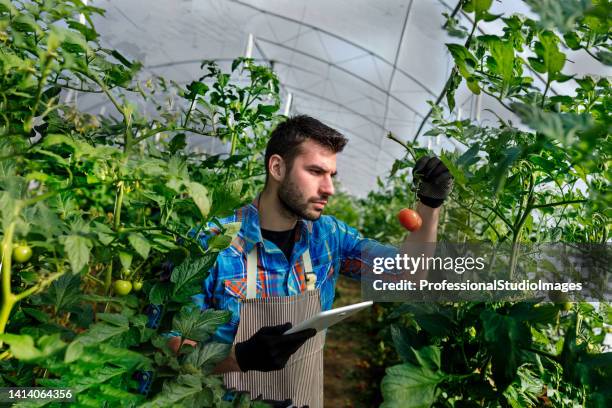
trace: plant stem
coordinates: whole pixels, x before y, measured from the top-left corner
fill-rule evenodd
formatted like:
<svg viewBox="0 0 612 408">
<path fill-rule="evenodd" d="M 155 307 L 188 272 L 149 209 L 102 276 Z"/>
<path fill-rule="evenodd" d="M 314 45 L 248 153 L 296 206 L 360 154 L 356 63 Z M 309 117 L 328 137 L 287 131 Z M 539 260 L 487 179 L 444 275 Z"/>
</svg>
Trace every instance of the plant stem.
<svg viewBox="0 0 612 408">
<path fill-rule="evenodd" d="M 118 191 L 116 197 L 113 218 L 115 231 L 117 231 L 121 225 L 120 223 L 121 211 L 122 204 L 124 193 L 124 182 L 120 181 L 118 184 Z"/>
<path fill-rule="evenodd" d="M 2 305 L 0 311 L 0 334 L 4 333 L 12 309 L 16 301 L 15 296 L 11 291 L 11 281 L 12 253 L 13 237 L 15 229 L 15 221 L 12 221 L 4 232 L 4 237 L 2 241 L 2 263 L 1 267 L 2 279 Z M 14 213 L 18 213 L 19 205 Z M 0 339 L 0 347 L 2 347 L 3 343 Z"/>
<path fill-rule="evenodd" d="M 191 113 L 192 110 L 195 103 L 195 101 L 197 97 L 197 95 L 194 95 L 194 97 L 191 101 L 191 103 L 188 111 L 186 115 L 183 123 L 183 127 L 185 127 L 187 124 L 189 120 Z"/>
<path fill-rule="evenodd" d="M 47 52 L 44 57 L 42 65 L 40 82 L 39 81 L 36 93 L 35 100 L 31 108 L 31 111 L 29 116 L 24 123 L 29 127 L 23 130 L 30 131 L 33 124 L 34 116 L 35 118 L 42 94 L 43 89 L 47 79 L 50 63 L 52 59 L 52 55 Z"/>
<path fill-rule="evenodd" d="M 413 148 L 404 142 L 400 140 L 390 132 L 387 135 L 388 138 L 396 142 L 405 148 L 410 154 L 415 161 L 417 160 L 416 155 Z"/>
<path fill-rule="evenodd" d="M 542 99 L 540 107 L 541 108 L 543 109 L 547 92 L 548 92 L 550 85 L 550 79 L 548 79 L 546 83 L 546 85 L 544 91 L 542 95 Z"/>
<path fill-rule="evenodd" d="M 571 204 L 584 203 L 588 201 L 589 200 L 583 199 L 578 199 L 574 200 L 566 200 L 558 202 L 549 203 L 545 204 L 533 205 L 531 207 L 536 209 L 541 208 L 553 207 L 563 205 Z"/>
<path fill-rule="evenodd" d="M 63 270 L 62 272 L 58 272 L 48 276 L 48 277 L 38 282 L 38 283 L 31 287 L 18 294 L 14 295 L 15 302 L 22 300 L 27 297 L 42 290 L 60 277 L 66 273 Z"/>
<path fill-rule="evenodd" d="M 457 71 L 457 66 L 455 65 L 452 70 L 447 80 L 443 89 L 436 100 L 434 105 L 439 105 L 441 101 L 446 94 L 451 84 L 453 76 Z M 422 120 L 412 141 L 415 142 L 419 135 L 422 129 L 431 115 L 433 111 L 433 106 L 425 116 Z M 464 45 L 468 50 L 473 36 L 478 24 L 478 21 L 474 20 L 471 31 Z"/>
<path fill-rule="evenodd" d="M 197 129 L 185 127 L 175 127 L 177 128 L 169 127 L 159 128 L 155 129 L 150 132 L 143 135 L 139 137 L 134 138 L 133 143 L 136 144 L 159 133 L 167 131 L 186 131 L 200 135 L 205 136 L 210 136 L 210 137 L 214 136 L 214 133 L 206 133 L 201 131 Z"/>
</svg>

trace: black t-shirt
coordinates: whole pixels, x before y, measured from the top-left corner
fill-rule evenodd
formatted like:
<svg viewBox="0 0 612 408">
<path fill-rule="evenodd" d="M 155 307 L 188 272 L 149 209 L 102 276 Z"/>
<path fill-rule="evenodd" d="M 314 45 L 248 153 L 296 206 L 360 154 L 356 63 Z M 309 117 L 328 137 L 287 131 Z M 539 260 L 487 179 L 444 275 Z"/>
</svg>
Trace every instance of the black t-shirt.
<svg viewBox="0 0 612 408">
<path fill-rule="evenodd" d="M 290 261 L 291 256 L 292 252 L 295 242 L 295 226 L 293 229 L 285 231 L 275 231 L 267 230 L 262 228 L 261 230 L 263 238 L 268 240 L 274 243 L 284 254 L 287 260 Z"/>
</svg>

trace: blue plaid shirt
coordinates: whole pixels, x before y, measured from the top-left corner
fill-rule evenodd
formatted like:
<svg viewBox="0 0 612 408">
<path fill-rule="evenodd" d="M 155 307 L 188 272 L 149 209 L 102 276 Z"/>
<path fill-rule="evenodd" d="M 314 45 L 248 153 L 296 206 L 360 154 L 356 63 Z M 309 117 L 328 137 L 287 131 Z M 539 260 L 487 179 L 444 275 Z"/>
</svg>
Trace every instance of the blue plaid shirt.
<svg viewBox="0 0 612 408">
<path fill-rule="evenodd" d="M 295 243 L 291 257 L 288 261 L 282 251 L 271 241 L 262 239 L 258 210 L 255 202 L 238 209 L 232 216 L 220 220 L 221 224 L 241 222 L 241 229 L 228 248 L 220 252 L 216 262 L 203 284 L 203 293 L 195 296 L 194 301 L 203 310 L 209 308 L 232 311 L 232 316 L 230 322 L 219 327 L 214 336 L 215 341 L 232 343 L 237 331 L 240 314 L 240 301 L 246 297 L 246 263 L 247 255 L 257 244 L 258 262 L 257 298 L 265 298 L 273 296 L 289 296 L 298 294 L 306 290 L 306 286 L 302 254 L 309 248 L 314 271 L 317 277 L 316 287 L 320 289 L 322 310 L 328 310 L 332 307 L 335 291 L 335 283 L 340 273 L 355 279 L 360 279 L 360 271 L 364 263 L 371 266 L 375 256 L 394 256 L 397 250 L 373 240 L 364 238 L 353 228 L 331 216 L 322 216 L 316 221 L 299 220 L 296 230 Z M 201 234 L 199 239 L 205 249 L 212 234 Z M 219 231 L 212 228 L 213 234 Z"/>
</svg>

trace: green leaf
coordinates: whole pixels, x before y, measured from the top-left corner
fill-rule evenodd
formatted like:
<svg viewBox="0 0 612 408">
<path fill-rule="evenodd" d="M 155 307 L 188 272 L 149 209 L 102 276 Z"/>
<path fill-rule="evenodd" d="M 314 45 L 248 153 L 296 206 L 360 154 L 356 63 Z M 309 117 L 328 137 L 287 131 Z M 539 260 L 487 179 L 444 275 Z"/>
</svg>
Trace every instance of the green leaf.
<svg viewBox="0 0 612 408">
<path fill-rule="evenodd" d="M 463 77 L 467 79 L 471 77 L 475 69 L 478 65 L 478 61 L 466 47 L 462 45 L 458 44 L 448 43 L 446 45 L 453 58 L 458 69 L 460 73 Z"/>
<path fill-rule="evenodd" d="M 122 327 L 126 327 L 130 324 L 128 318 L 124 315 L 116 313 L 97 313 L 96 315 L 99 320 L 109 323 L 115 326 Z"/>
<path fill-rule="evenodd" d="M 168 148 L 171 154 L 173 155 L 182 150 L 187 146 L 186 140 L 186 136 L 184 133 L 180 133 L 176 135 L 175 135 L 169 143 Z"/>
<path fill-rule="evenodd" d="M 180 302 L 185 301 L 190 297 L 201 291 L 201 284 L 208 270 L 213 266 L 217 256 L 217 252 L 211 251 L 195 259 L 188 258 L 173 270 L 170 280 L 174 283 L 172 295 L 173 300 Z"/>
<path fill-rule="evenodd" d="M 199 369 L 203 368 L 212 369 L 218 363 L 227 357 L 231 348 L 231 345 L 222 343 L 209 343 L 202 345 L 198 345 L 197 348 L 186 357 L 184 363 L 189 364 Z"/>
<path fill-rule="evenodd" d="M 64 358 L 64 363 L 69 364 L 79 359 L 84 351 L 84 344 L 79 341 L 74 341 L 68 345 Z"/>
<path fill-rule="evenodd" d="M 76 340 L 82 343 L 83 345 L 88 346 L 102 343 L 109 340 L 121 335 L 126 332 L 130 328 L 127 326 L 123 326 L 109 325 L 105 323 L 96 323 L 90 327 L 88 331 L 85 332 L 78 336 Z"/>
<path fill-rule="evenodd" d="M 581 139 L 581 143 L 589 143 L 585 146 L 592 146 L 597 143 L 598 137 L 593 137 L 593 139 L 581 138 L 578 136 L 598 130 L 598 127 L 590 114 L 577 114 L 568 112 L 560 113 L 544 111 L 537 106 L 515 103 L 510 106 L 526 125 L 552 139 L 558 140 L 565 146 L 569 146 Z"/>
<path fill-rule="evenodd" d="M 465 12 L 470 13 L 475 12 L 475 17 L 476 23 L 481 20 L 491 21 L 489 15 L 488 11 L 492 4 L 492 0 L 469 0 L 464 3 L 463 8 Z"/>
<path fill-rule="evenodd" d="M 188 94 L 187 92 L 186 94 L 186 98 L 192 100 L 190 99 L 194 99 L 199 95 L 204 96 L 209 89 L 209 88 L 205 83 L 197 81 L 194 81 L 187 85 Z"/>
<path fill-rule="evenodd" d="M 69 27 L 78 31 L 85 37 L 86 41 L 93 41 L 97 39 L 98 38 L 98 34 L 95 30 L 95 29 L 90 28 L 76 21 L 72 20 L 67 22 Z"/>
<path fill-rule="evenodd" d="M 127 67 L 131 69 L 131 67 L 132 69 L 134 64 L 125 57 L 120 53 L 116 50 L 112 50 L 111 53 L 111 55 Z"/>
<path fill-rule="evenodd" d="M 173 406 L 210 406 L 210 404 L 206 405 L 202 404 L 193 404 L 192 400 L 198 397 L 203 392 L 202 383 L 199 376 L 191 374 L 181 374 L 176 380 L 164 382 L 161 392 L 152 400 L 142 405 L 141 408 L 163 408 Z"/>
<path fill-rule="evenodd" d="M 210 215 L 220 217 L 224 217 L 232 213 L 239 207 L 243 199 L 241 194 L 243 185 L 242 180 L 238 180 L 233 182 L 217 186 L 213 191 L 213 202 Z M 228 165 L 226 160 L 224 165 Z"/>
<path fill-rule="evenodd" d="M 565 54 L 559 51 L 558 46 L 559 38 L 553 33 L 549 31 L 545 31 L 539 34 L 539 41 L 536 42 L 534 46 L 534 51 L 537 57 L 529 57 L 528 59 L 533 69 L 540 73 L 544 73 L 548 75 L 548 81 L 550 82 L 564 78 L 561 72 L 565 64 L 566 58 Z"/>
<path fill-rule="evenodd" d="M 494 41 L 489 41 L 488 44 L 492 58 L 494 59 L 495 63 L 493 72 L 497 75 L 501 77 L 502 81 L 501 98 L 504 98 L 507 94 L 514 77 L 514 66 L 515 62 L 514 47 L 512 43 L 508 41 L 503 41 L 496 37 Z"/>
<path fill-rule="evenodd" d="M 151 303 L 156 305 L 160 305 L 166 302 L 170 297 L 172 293 L 173 288 L 171 283 L 167 282 L 156 282 L 151 289 L 149 293 L 149 299 Z"/>
<path fill-rule="evenodd" d="M 435 372 L 424 367 L 420 367 L 407 363 L 402 364 L 387 368 L 386 374 L 381 383 L 381 390 L 384 401 L 380 406 L 383 408 L 427 408 L 431 407 L 439 393 L 438 384 L 447 377 L 440 371 Z"/>
<path fill-rule="evenodd" d="M 120 263 L 124 269 L 129 269 L 131 265 L 133 257 L 131 253 L 120 251 L 119 254 Z"/>
<path fill-rule="evenodd" d="M 43 304 L 52 305 L 57 309 L 57 312 L 65 312 L 77 305 L 81 298 L 82 292 L 80 288 L 80 276 L 78 275 L 65 274 L 51 284 L 47 291 L 42 293 L 41 298 Z"/>
<path fill-rule="evenodd" d="M 62 350 L 66 345 L 61 339 L 59 333 L 51 335 L 45 335 L 38 339 L 35 346 L 34 339 L 28 335 L 22 335 L 8 334 L 0 334 L 0 341 L 9 344 L 11 353 L 16 359 L 28 362 L 34 361 L 46 358 Z"/>
<path fill-rule="evenodd" d="M 463 167 L 468 167 L 471 165 L 476 163 L 479 159 L 477 155 L 480 151 L 480 143 L 475 143 L 464 153 L 461 155 L 457 161 L 457 165 Z"/>
<path fill-rule="evenodd" d="M 597 52 L 597 56 L 604 65 L 611 66 L 612 64 L 612 52 L 605 50 L 600 50 Z"/>
<path fill-rule="evenodd" d="M 516 160 L 521 156 L 522 150 L 520 147 L 512 147 L 505 149 L 502 153 L 502 158 L 494 169 L 492 176 L 492 182 L 493 190 L 496 196 L 503 189 L 506 180 L 508 176 L 508 170 Z"/>
<path fill-rule="evenodd" d="M 531 343 L 531 333 L 527 325 L 520 321 L 511 317 L 501 315 L 490 309 L 486 309 L 479 315 L 483 323 L 484 333 L 484 339 L 491 353 L 492 361 L 492 375 L 498 390 L 502 391 L 506 389 L 515 379 L 518 367 L 522 364 L 521 348 L 528 347 Z"/>
<path fill-rule="evenodd" d="M 191 308 L 183 308 L 179 314 L 174 316 L 172 325 L 172 329 L 181 333 L 184 338 L 190 339 L 196 341 L 205 341 L 214 333 L 219 326 L 228 322 L 231 316 L 231 311 L 219 311 L 212 309 L 201 311 Z"/>
<path fill-rule="evenodd" d="M 32 308 L 22 307 L 21 310 L 26 314 L 31 316 L 39 322 L 42 323 L 48 323 L 49 321 L 49 317 L 46 313 L 41 310 Z"/>
<path fill-rule="evenodd" d="M 421 367 L 426 368 L 434 372 L 440 370 L 441 364 L 441 348 L 437 346 L 426 346 L 419 349 L 411 348 L 418 362 Z"/>
<path fill-rule="evenodd" d="M 140 233 L 130 233 L 128 236 L 128 240 L 131 245 L 134 249 L 143 259 L 147 259 L 151 247 L 147 239 Z"/>
<path fill-rule="evenodd" d="M 566 33 L 563 35 L 565 42 L 568 47 L 573 50 L 577 50 L 581 48 L 580 43 L 580 38 L 575 32 L 571 31 Z"/>
<path fill-rule="evenodd" d="M 279 105 L 264 105 L 261 104 L 257 105 L 257 113 L 265 115 L 270 115 L 279 110 Z"/>
<path fill-rule="evenodd" d="M 77 274 L 82 270 L 84 266 L 88 264 L 90 255 L 90 251 L 93 245 L 89 239 L 79 235 L 70 235 L 65 238 L 64 245 L 64 250 L 69 260 L 73 274 Z"/>
<path fill-rule="evenodd" d="M 591 1 L 583 0 L 567 0 L 563 1 L 553 0 L 524 0 L 531 8 L 540 17 L 537 21 L 537 25 L 541 28 L 550 30 L 557 29 L 563 33 L 570 32 L 577 29 L 577 23 L 582 16 L 592 7 Z"/>
<path fill-rule="evenodd" d="M 453 70 L 449 79 L 449 84 L 446 95 L 446 98 L 449 110 L 451 113 L 455 108 L 455 92 L 461 82 L 461 78 L 457 72 Z"/>
<path fill-rule="evenodd" d="M 396 350 L 403 362 L 411 363 L 417 366 L 418 362 L 413 351 L 412 346 L 415 345 L 416 335 L 416 330 L 411 327 L 402 327 L 395 325 L 391 325 L 391 335 Z"/>
<path fill-rule="evenodd" d="M 553 304 L 534 304 L 526 302 L 520 302 L 513 305 L 509 312 L 509 316 L 513 317 L 521 321 L 540 324 L 554 324 L 556 321 L 559 314 L 559 308 Z"/>
<path fill-rule="evenodd" d="M 224 235 L 214 235 L 208 242 L 208 247 L 211 249 L 219 250 L 220 251 L 229 247 L 232 241 L 232 238 L 228 236 Z"/>
<path fill-rule="evenodd" d="M 188 182 L 186 184 L 189 194 L 192 198 L 196 204 L 200 211 L 202 218 L 206 219 L 210 211 L 211 205 L 211 201 L 209 197 L 208 190 L 202 185 L 196 182 Z"/>
</svg>

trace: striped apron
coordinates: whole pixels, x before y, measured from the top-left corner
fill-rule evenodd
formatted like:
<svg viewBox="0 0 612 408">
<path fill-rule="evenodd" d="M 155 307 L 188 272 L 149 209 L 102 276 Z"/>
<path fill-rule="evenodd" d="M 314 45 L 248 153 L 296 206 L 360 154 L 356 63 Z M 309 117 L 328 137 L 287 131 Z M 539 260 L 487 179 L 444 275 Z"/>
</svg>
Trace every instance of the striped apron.
<svg viewBox="0 0 612 408">
<path fill-rule="evenodd" d="M 290 357 L 285 367 L 281 370 L 266 372 L 250 370 L 246 372 L 231 372 L 224 374 L 225 386 L 229 389 L 249 392 L 253 399 L 262 394 L 263 399 L 279 400 L 292 399 L 294 405 L 300 407 L 307 405 L 311 408 L 323 408 L 323 360 L 324 330 L 305 342 L 303 346 Z M 257 260 L 257 246 L 247 255 L 247 278 L 246 299 L 241 300 L 240 321 L 233 345 L 246 340 L 262 327 L 278 325 L 290 322 L 294 325 L 321 312 L 319 289 L 315 289 L 316 277 L 313 271 L 309 250 L 302 255 L 307 286 L 306 292 L 293 296 L 256 298 Z"/>
</svg>

